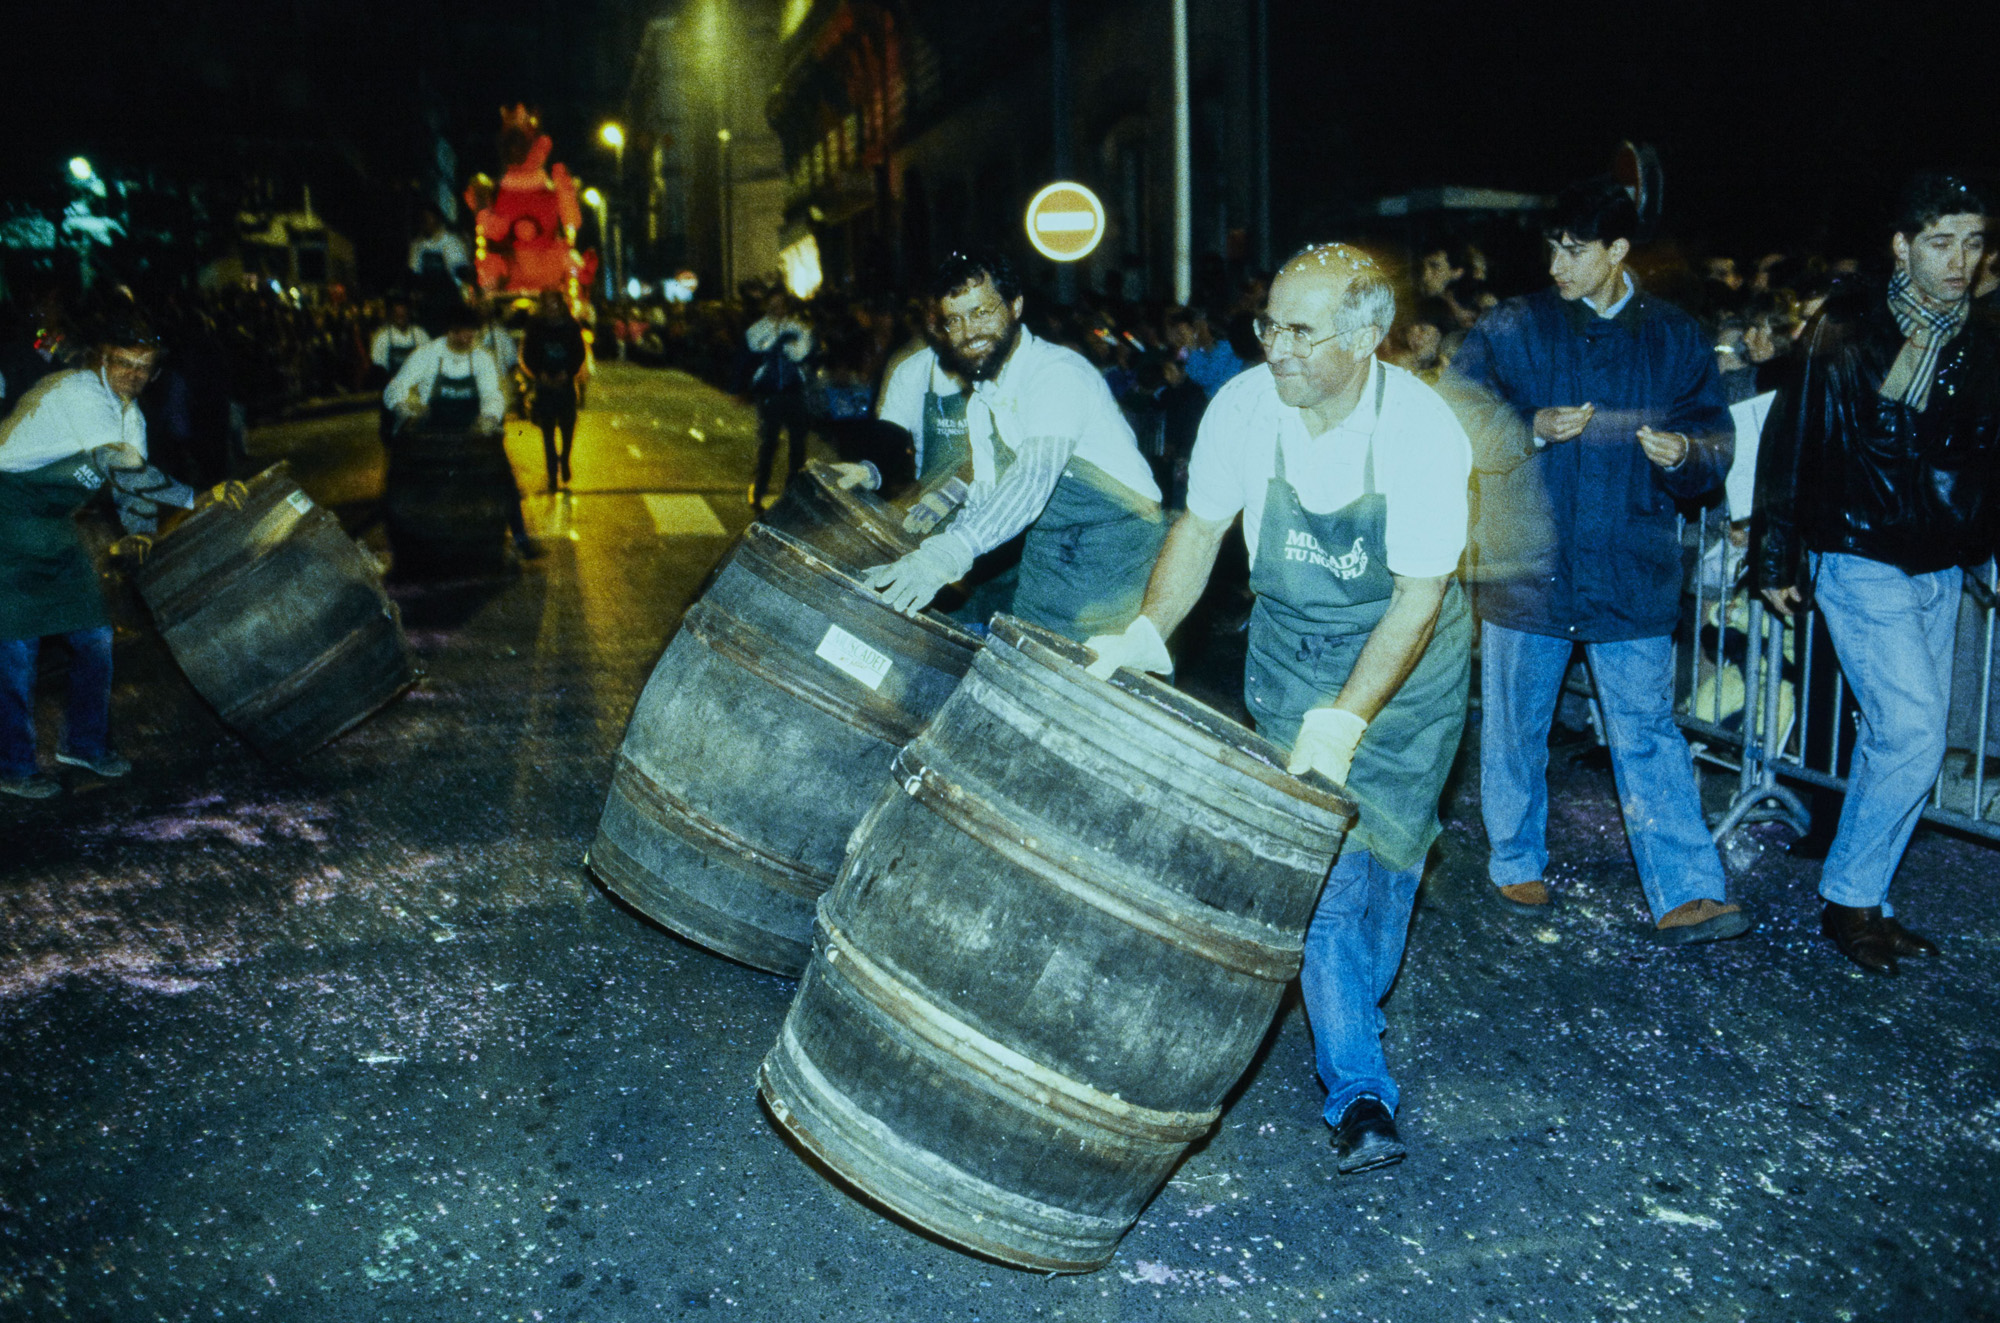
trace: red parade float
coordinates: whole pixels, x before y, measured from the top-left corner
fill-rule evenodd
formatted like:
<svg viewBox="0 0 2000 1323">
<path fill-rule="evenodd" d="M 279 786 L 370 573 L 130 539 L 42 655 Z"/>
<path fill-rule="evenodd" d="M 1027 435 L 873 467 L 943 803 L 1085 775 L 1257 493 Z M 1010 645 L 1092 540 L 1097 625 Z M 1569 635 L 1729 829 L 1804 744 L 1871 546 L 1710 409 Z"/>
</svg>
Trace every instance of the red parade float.
<svg viewBox="0 0 2000 1323">
<path fill-rule="evenodd" d="M 534 294 L 553 289 L 564 293 L 574 310 L 586 296 L 599 260 L 594 250 L 579 251 L 574 244 L 581 218 L 576 184 L 563 164 L 546 165 L 553 147 L 534 112 L 520 105 L 502 109 L 498 151 L 505 170 L 497 185 L 485 175 L 475 176 L 463 196 L 476 217 L 475 271 L 481 290 L 488 294 Z"/>
</svg>

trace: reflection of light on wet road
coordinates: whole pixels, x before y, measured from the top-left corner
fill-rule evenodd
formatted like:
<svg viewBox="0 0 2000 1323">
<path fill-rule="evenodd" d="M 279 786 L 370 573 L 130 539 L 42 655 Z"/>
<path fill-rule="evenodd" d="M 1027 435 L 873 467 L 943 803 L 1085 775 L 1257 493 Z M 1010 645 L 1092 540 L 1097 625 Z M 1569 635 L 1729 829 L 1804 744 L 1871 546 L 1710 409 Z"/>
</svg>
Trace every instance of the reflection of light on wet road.
<svg viewBox="0 0 2000 1323">
<path fill-rule="evenodd" d="M 656 529 L 661 536 L 725 536 L 727 532 L 707 500 L 697 495 L 648 493 L 641 497 Z"/>
</svg>

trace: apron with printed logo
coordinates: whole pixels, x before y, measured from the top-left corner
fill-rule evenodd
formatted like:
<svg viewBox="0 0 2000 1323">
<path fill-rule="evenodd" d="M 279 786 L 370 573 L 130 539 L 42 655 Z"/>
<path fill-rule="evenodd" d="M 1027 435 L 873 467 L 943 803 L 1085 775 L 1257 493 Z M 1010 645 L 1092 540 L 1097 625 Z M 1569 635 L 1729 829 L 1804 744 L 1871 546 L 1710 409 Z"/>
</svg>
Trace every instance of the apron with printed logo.
<svg viewBox="0 0 2000 1323">
<path fill-rule="evenodd" d="M 1331 513 L 1307 512 L 1286 475 L 1284 446 L 1277 444 L 1261 522 L 1257 561 L 1249 583 L 1255 594 L 1245 678 L 1245 701 L 1260 733 L 1288 747 L 1296 740 L 1305 713 L 1336 698 L 1374 628 L 1389 606 L 1395 583 L 1386 563 L 1387 499 L 1376 489 L 1373 432 L 1364 461 L 1362 495 Z M 1356 751 L 1346 787 L 1361 810 L 1347 843 L 1374 855 L 1385 867 L 1402 870 L 1418 866 L 1440 830 L 1436 806 L 1462 736 L 1468 696 L 1471 626 L 1464 596 L 1455 576 L 1449 583 L 1429 647 L 1408 678 L 1368 728 Z M 1378 430 L 1387 373 L 1378 363 L 1374 385 L 1374 414 Z"/>
</svg>

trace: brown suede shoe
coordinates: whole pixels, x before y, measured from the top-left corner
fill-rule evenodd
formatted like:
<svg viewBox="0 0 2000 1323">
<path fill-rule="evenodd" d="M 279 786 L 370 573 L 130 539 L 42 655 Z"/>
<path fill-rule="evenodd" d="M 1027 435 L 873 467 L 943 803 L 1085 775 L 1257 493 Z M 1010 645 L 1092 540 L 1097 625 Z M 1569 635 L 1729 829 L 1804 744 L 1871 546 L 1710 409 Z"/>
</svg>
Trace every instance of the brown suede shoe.
<svg viewBox="0 0 2000 1323">
<path fill-rule="evenodd" d="M 1546 916 L 1553 907 L 1553 896 L 1541 878 L 1529 881 L 1495 888 L 1502 906 L 1521 914 L 1536 917 Z"/>
<path fill-rule="evenodd" d="M 1755 922 L 1738 905 L 1719 902 L 1707 897 L 1681 904 L 1659 919 L 1656 928 L 1657 939 L 1663 944 L 1682 945 L 1714 941 L 1737 937 L 1749 931 Z"/>
</svg>

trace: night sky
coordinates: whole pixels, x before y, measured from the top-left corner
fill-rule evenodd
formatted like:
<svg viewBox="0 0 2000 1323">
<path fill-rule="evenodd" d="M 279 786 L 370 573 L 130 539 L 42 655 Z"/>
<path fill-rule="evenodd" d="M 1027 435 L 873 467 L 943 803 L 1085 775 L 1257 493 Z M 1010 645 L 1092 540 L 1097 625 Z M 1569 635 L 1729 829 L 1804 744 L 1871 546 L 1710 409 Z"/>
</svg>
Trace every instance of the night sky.
<svg viewBox="0 0 2000 1323">
<path fill-rule="evenodd" d="M 1993 86 L 1972 5 L 1858 3 L 1854 0 L 1560 6 L 1411 0 L 1395 5 L 1332 5 L 1319 0 L 1271 0 L 1274 64 L 1273 175 L 1281 180 L 1289 162 L 1317 162 L 1321 188 L 1294 183 L 1293 206 L 1311 209 L 1326 192 L 1389 193 L 1441 182 L 1545 192 L 1604 167 L 1620 139 L 1650 140 L 1660 151 L 1667 179 L 1668 229 L 1696 247 L 1707 241 L 1749 253 L 1788 243 L 1860 244 L 1909 169 L 1935 163 L 1984 174 L 1998 169 Z"/>
<path fill-rule="evenodd" d="M 1670 230 L 1696 248 L 1708 242 L 1748 252 L 1787 242 L 1838 248 L 1862 242 L 1898 178 L 1916 163 L 1950 163 L 1980 174 L 1997 168 L 1989 87 L 1969 5 L 1890 6 L 1839 0 L 1580 7 L 1413 0 L 1390 6 L 1271 0 L 1275 222 L 1281 244 L 1299 230 L 1324 228 L 1351 199 L 1445 182 L 1544 191 L 1603 167 L 1620 138 L 1657 143 L 1667 168 Z M 540 103 L 562 154 L 582 171 L 601 166 L 584 135 L 621 102 L 637 35 L 661 0 L 446 0 L 421 7 L 382 0 L 198 0 L 169 5 L 85 1 L 30 7 L 9 17 L 14 58 L 3 83 L 18 108 L 6 150 L 7 193 L 23 198 L 60 185 L 62 162 L 78 152 L 125 171 L 153 167 L 172 177 L 313 179 L 320 209 L 369 247 L 401 229 L 400 198 L 421 164 L 424 101 L 447 107 L 447 130 L 466 149 L 465 168 L 489 168 L 495 111 L 502 100 Z"/>
</svg>

